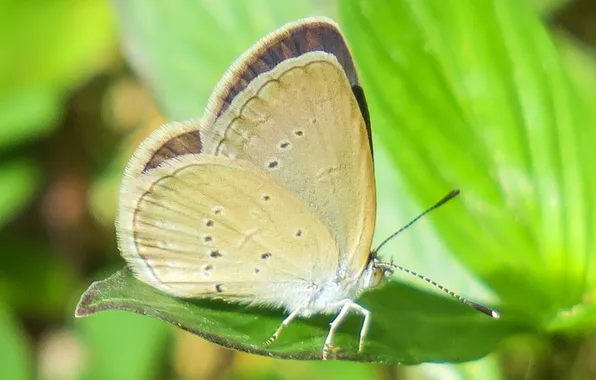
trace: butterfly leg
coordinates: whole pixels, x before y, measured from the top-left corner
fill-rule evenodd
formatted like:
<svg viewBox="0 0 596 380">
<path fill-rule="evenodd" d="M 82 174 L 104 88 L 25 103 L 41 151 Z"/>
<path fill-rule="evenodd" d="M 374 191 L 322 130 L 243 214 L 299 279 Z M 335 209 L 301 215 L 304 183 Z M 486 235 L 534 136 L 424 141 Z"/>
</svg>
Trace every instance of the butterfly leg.
<svg viewBox="0 0 596 380">
<path fill-rule="evenodd" d="M 332 347 L 331 344 L 336 331 L 340 325 L 346 317 L 352 307 L 352 301 L 348 299 L 342 307 L 339 313 L 336 317 L 330 324 L 330 328 L 324 344 L 323 351 L 323 361 L 328 359 L 329 352 Z"/>
<path fill-rule="evenodd" d="M 363 351 L 364 342 L 369 330 L 370 322 L 370 311 L 355 303 L 351 303 L 351 308 L 357 311 L 362 314 L 364 318 L 360 332 L 359 347 L 359 352 Z"/>
<path fill-rule="evenodd" d="M 310 302 L 310 298 L 309 298 L 299 307 L 297 308 L 293 311 L 283 320 L 281 324 L 271 337 L 266 341 L 264 342 L 264 346 L 267 346 L 274 342 L 279 336 L 282 330 L 290 324 L 293 320 L 304 308 Z"/>
</svg>

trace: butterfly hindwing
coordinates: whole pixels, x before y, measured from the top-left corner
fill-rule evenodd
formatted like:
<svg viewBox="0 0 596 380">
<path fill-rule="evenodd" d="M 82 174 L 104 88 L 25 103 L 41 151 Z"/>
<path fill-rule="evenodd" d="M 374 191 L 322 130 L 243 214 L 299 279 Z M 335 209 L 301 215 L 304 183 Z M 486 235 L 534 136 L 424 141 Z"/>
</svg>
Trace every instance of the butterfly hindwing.
<svg viewBox="0 0 596 380">
<path fill-rule="evenodd" d="M 118 222 L 118 240 L 122 254 L 138 277 L 159 289 L 182 297 L 212 296 L 264 303 L 281 298 L 278 293 L 285 289 L 286 295 L 316 283 L 328 281 L 334 276 L 338 259 L 337 248 L 327 229 L 300 200 L 275 181 L 264 171 L 249 164 L 222 157 L 212 157 L 204 155 L 187 155 L 177 159 L 172 159 L 132 181 L 122 191 Z"/>
</svg>

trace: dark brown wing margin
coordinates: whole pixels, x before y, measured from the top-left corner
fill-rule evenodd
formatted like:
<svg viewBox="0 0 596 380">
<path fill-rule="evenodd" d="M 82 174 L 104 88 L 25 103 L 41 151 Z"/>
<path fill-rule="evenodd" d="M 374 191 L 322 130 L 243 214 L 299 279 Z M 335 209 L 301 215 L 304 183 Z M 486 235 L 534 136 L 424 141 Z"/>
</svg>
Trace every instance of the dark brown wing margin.
<svg viewBox="0 0 596 380">
<path fill-rule="evenodd" d="M 254 47 L 237 61 L 232 70 L 236 77 L 229 78 L 227 89 L 221 89 L 221 93 L 217 94 L 218 100 L 214 99 L 215 106 L 211 112 L 217 112 L 218 117 L 227 109 L 235 97 L 245 89 L 247 85 L 259 75 L 272 69 L 285 60 L 313 51 L 323 51 L 335 56 L 343 68 L 349 81 L 360 109 L 367 128 L 371 150 L 372 146 L 369 113 L 364 93 L 359 81 L 354 62 L 346 41 L 335 23 L 331 20 L 323 18 L 308 18 L 287 25 L 258 42 Z"/>
<path fill-rule="evenodd" d="M 191 131 L 185 132 L 166 141 L 155 151 L 144 167 L 143 172 L 156 167 L 164 161 L 175 157 L 187 154 L 196 154 L 201 153 L 203 147 L 201 137 L 199 130 Z"/>
<path fill-rule="evenodd" d="M 258 76 L 273 69 L 283 61 L 314 51 L 321 51 L 334 55 L 342 66 L 350 83 L 367 128 L 370 146 L 372 154 L 372 144 L 369 113 L 364 93 L 358 79 L 353 59 L 346 42 L 336 24 L 332 20 L 320 17 L 303 19 L 288 24 L 260 40 L 250 49 L 239 58 L 218 84 L 209 102 L 208 109 L 202 120 L 196 126 L 208 130 L 221 114 L 225 112 L 236 96 L 240 93 Z M 203 147 L 199 130 L 180 130 L 173 133 L 172 137 L 156 148 L 144 167 L 143 172 L 156 167 L 162 162 L 167 159 L 186 154 L 201 153 Z"/>
</svg>

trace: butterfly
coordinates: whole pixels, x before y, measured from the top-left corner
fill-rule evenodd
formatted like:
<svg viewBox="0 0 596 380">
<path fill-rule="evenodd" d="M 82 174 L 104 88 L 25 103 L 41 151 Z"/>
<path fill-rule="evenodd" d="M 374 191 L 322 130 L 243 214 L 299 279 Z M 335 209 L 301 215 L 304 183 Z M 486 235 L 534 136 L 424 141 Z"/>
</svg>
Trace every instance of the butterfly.
<svg viewBox="0 0 596 380">
<path fill-rule="evenodd" d="M 348 45 L 337 24 L 328 18 L 316 17 L 295 21 L 261 39 L 235 62 L 216 87 L 201 119 L 165 124 L 142 142 L 127 165 L 121 187 L 116 225 L 119 249 L 137 279 L 173 296 L 187 298 L 207 298 L 286 309 L 288 314 L 266 344 L 271 344 L 295 317 L 307 318 L 315 314 L 337 314 L 323 343 L 322 359 L 329 358 L 335 333 L 349 312 L 363 315 L 359 346 L 361 352 L 370 326 L 371 312 L 355 301 L 362 292 L 377 286 L 394 265 L 381 262 L 371 247 L 376 217 L 376 197 L 369 112 Z"/>
</svg>

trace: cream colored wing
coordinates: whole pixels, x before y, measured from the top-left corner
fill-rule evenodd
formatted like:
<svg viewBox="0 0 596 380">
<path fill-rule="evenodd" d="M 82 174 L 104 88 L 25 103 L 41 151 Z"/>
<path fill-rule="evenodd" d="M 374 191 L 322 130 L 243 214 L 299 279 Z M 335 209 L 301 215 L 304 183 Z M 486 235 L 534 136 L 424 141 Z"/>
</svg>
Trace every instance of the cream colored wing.
<svg viewBox="0 0 596 380">
<path fill-rule="evenodd" d="M 338 259 L 337 247 L 327 228 L 303 202 L 270 177 L 265 171 L 246 162 L 203 155 L 188 155 L 165 161 L 157 168 L 126 182 L 122 189 L 117 226 L 119 246 L 123 256 L 138 278 L 167 293 L 183 297 L 209 296 L 271 304 L 283 298 L 277 291 L 288 293 L 288 289 L 302 289 L 331 280 L 335 277 Z"/>
<path fill-rule="evenodd" d="M 376 205 L 372 158 L 366 125 L 359 106 L 345 73 L 335 56 L 324 52 L 316 51 L 283 61 L 272 70 L 258 76 L 232 102 L 226 111 L 216 120 L 211 133 L 205 134 L 204 153 L 249 161 L 266 171 L 305 202 L 331 230 L 340 248 L 340 278 L 350 279 L 359 276 L 367 263 L 374 228 Z"/>
<path fill-rule="evenodd" d="M 372 150 L 372 142 L 370 138 L 370 124 L 365 97 L 359 82 L 352 57 L 345 40 L 336 23 L 331 19 L 324 17 L 309 17 L 290 23 L 266 36 L 240 56 L 219 82 L 209 100 L 207 108 L 202 118 L 183 122 L 174 122 L 163 125 L 143 142 L 136 151 L 127 168 L 128 177 L 134 177 L 157 166 L 165 160 L 187 154 L 203 154 L 204 141 L 203 134 L 209 134 L 214 123 L 227 109 L 236 96 L 244 91 L 249 84 L 258 76 L 272 70 L 283 61 L 311 52 L 320 51 L 326 52 L 336 57 L 346 75 L 359 106 L 369 132 L 368 136 L 369 144 Z"/>
<path fill-rule="evenodd" d="M 338 274 L 342 278 L 358 276 L 367 262 L 374 228 L 376 205 L 369 118 L 366 103 L 348 47 L 336 24 L 331 19 L 316 17 L 293 22 L 263 38 L 236 61 L 217 86 L 202 119 L 181 123 L 171 123 L 162 127 L 141 144 L 127 166 L 124 187 L 128 178 L 134 178 L 157 167 L 166 160 L 188 154 L 222 155 L 246 159 L 267 170 L 281 183 L 306 202 L 331 230 L 340 247 L 342 268 Z"/>
</svg>

